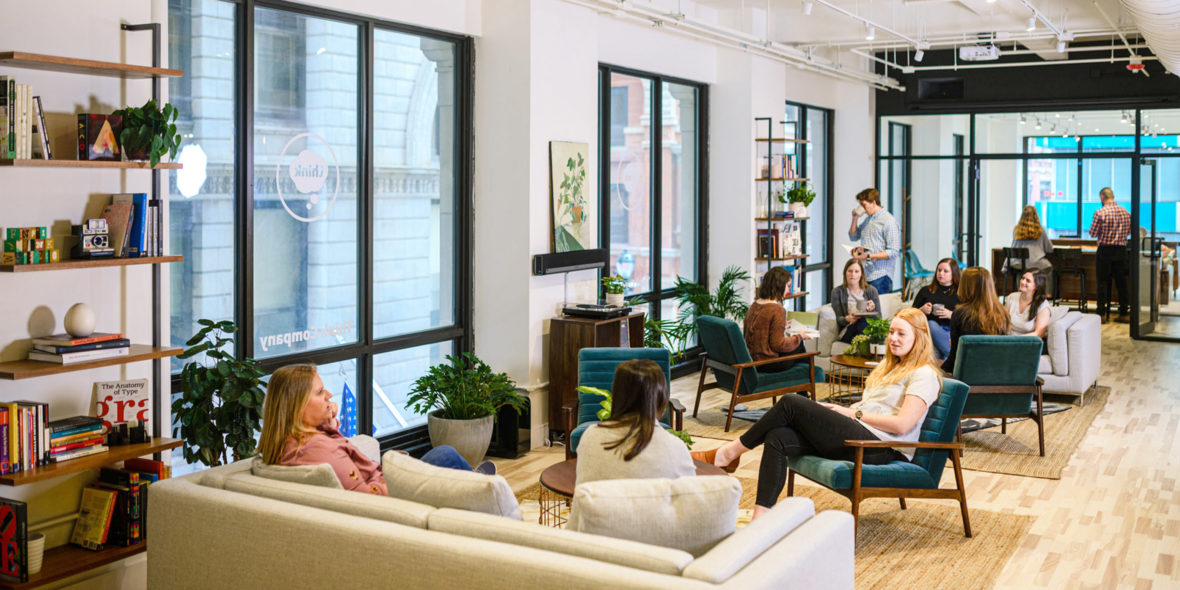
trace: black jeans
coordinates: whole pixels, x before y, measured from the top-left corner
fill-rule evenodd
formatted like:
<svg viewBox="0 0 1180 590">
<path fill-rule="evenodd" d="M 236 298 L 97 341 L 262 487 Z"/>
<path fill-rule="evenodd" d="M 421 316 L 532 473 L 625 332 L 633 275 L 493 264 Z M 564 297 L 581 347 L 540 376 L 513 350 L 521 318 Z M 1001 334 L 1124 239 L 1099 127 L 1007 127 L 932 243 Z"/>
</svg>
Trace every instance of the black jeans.
<svg viewBox="0 0 1180 590">
<path fill-rule="evenodd" d="M 854 322 L 846 326 L 846 327 L 842 335 L 839 339 L 840 342 L 851 343 L 854 338 L 859 335 L 867 328 L 867 321 L 865 317 L 860 317 Z"/>
<path fill-rule="evenodd" d="M 1121 245 L 1098 245 L 1096 259 L 1096 271 L 1098 282 L 1098 315 L 1106 317 L 1110 312 L 1112 290 L 1109 283 L 1113 280 L 1118 291 L 1118 311 L 1120 316 L 1129 314 L 1130 297 L 1127 284 L 1128 270 L 1127 258 L 1128 254 L 1126 247 Z"/>
<path fill-rule="evenodd" d="M 759 474 L 756 504 L 765 507 L 774 506 L 784 486 L 787 472 L 787 458 L 805 455 L 815 455 L 829 459 L 853 461 L 855 457 L 854 449 L 843 444 L 845 440 L 878 440 L 878 437 L 856 420 L 842 415 L 799 395 L 785 395 L 739 439 L 744 446 L 751 449 L 765 443 Z M 867 464 L 885 464 L 906 457 L 894 449 L 865 449 L 863 461 Z"/>
</svg>

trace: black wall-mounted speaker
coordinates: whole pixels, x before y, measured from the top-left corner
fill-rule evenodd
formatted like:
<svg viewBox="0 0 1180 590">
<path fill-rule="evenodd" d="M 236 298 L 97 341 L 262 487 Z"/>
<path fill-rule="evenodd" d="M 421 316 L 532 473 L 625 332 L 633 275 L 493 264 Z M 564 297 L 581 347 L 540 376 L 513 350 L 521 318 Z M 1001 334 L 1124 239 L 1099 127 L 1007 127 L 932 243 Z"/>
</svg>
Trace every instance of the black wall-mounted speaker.
<svg viewBox="0 0 1180 590">
<path fill-rule="evenodd" d="M 533 260 L 533 275 L 543 275 L 569 272 L 579 270 L 605 268 L 609 260 L 609 254 L 605 248 L 576 251 L 534 255 Z"/>
<path fill-rule="evenodd" d="M 965 95 L 965 83 L 963 78 L 923 78 L 918 80 L 917 93 L 918 100 L 954 100 L 963 99 Z"/>
</svg>

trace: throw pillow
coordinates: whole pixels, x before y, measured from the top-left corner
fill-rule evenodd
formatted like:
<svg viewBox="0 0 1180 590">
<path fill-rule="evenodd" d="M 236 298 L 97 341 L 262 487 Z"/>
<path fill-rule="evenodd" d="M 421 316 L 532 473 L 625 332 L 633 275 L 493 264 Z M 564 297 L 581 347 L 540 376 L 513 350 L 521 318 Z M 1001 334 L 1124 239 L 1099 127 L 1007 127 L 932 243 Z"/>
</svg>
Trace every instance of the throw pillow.
<svg viewBox="0 0 1180 590">
<path fill-rule="evenodd" d="M 333 469 L 327 464 L 289 466 L 279 465 L 272 465 L 264 463 L 260 457 L 255 457 L 251 464 L 251 471 L 253 475 L 275 480 L 326 487 L 343 489 L 339 479 Z"/>
<path fill-rule="evenodd" d="M 475 472 L 434 466 L 404 454 L 388 451 L 383 456 L 382 469 L 389 496 L 442 508 L 453 508 L 486 513 L 521 520 L 519 505 L 507 481 L 501 475 L 490 476 Z"/>
<path fill-rule="evenodd" d="M 726 476 L 698 476 L 664 479 L 601 480 L 579 485 L 575 490 L 567 529 L 684 550 L 698 557 L 734 532 L 741 486 L 737 479 Z"/>
</svg>

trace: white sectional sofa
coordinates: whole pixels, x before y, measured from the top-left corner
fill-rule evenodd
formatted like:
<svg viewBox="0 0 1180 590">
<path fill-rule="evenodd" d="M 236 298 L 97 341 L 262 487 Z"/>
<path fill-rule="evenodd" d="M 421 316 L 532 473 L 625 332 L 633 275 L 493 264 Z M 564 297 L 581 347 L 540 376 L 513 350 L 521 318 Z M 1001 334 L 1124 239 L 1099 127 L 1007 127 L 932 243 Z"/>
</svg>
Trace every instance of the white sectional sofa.
<svg viewBox="0 0 1180 590">
<path fill-rule="evenodd" d="M 523 588 L 650 589 L 704 590 L 709 589 L 853 588 L 854 525 L 850 514 L 831 510 L 816 515 L 810 499 L 789 498 L 763 518 L 735 532 L 698 557 L 680 550 L 549 527 L 504 517 L 255 476 L 248 460 L 153 484 L 149 496 L 148 588 L 354 588 L 379 587 L 447 589 L 464 588 L 519 590 Z"/>
</svg>

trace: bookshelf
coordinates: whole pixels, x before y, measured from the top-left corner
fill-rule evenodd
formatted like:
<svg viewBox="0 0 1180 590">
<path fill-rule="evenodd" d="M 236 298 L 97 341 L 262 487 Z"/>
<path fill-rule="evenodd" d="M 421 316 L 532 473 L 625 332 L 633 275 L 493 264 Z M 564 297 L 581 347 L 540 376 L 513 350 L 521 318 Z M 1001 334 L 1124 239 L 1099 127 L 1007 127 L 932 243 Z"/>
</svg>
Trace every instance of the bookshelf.
<svg viewBox="0 0 1180 590">
<path fill-rule="evenodd" d="M 0 476 L 0 485 L 16 487 L 94 470 L 102 466 L 132 458 L 159 454 L 183 445 L 183 441 L 161 436 L 162 413 L 171 407 L 163 388 L 167 383 L 162 359 L 180 354 L 183 349 L 162 345 L 167 310 L 163 308 L 163 265 L 183 260 L 179 255 L 138 258 L 86 260 L 65 260 L 53 264 L 0 266 L 0 274 L 125 267 L 147 265 L 151 270 L 151 305 L 139 312 L 151 315 L 152 335 L 150 344 L 133 344 L 129 355 L 69 365 L 23 360 L 0 363 L 0 379 L 14 380 L 29 379 L 144 361 L 151 361 L 152 416 L 153 436 L 151 442 L 113 447 L 104 452 Z M 69 75 L 111 77 L 126 80 L 151 79 L 151 98 L 161 101 L 161 79 L 182 76 L 184 71 L 159 67 L 163 39 L 160 24 L 120 24 L 120 30 L 130 33 L 151 31 L 152 64 L 148 66 L 15 51 L 0 52 L 0 67 L 4 74 L 11 74 L 13 69 L 36 70 Z M 89 570 L 144 552 L 147 546 L 146 540 L 128 547 L 111 547 L 94 553 L 68 544 L 46 549 L 42 569 L 25 583 L 4 585 L 0 587 L 29 588 L 50 584 Z M 157 220 L 162 236 L 166 218 L 166 204 L 163 200 L 161 171 L 181 169 L 180 163 L 161 163 L 153 167 L 147 162 L 16 159 L 0 159 L 0 169 L 16 168 L 33 169 L 29 174 L 63 174 L 60 169 L 112 170 L 125 175 L 140 170 L 151 173 L 150 198 L 161 203 Z M 125 87 L 120 100 L 133 104 L 144 97 L 127 96 Z M 46 496 L 37 495 L 24 499 L 31 505 L 46 500 Z M 79 213 L 86 191 L 79 191 Z M 50 408 L 50 418 L 64 418 Z M 123 323 L 136 311 L 124 312 Z M 62 496 L 59 490 L 48 496 Z M 142 288 L 138 284 L 124 288 Z"/>
<path fill-rule="evenodd" d="M 792 272 L 792 292 L 783 301 L 794 300 L 797 311 L 807 293 L 804 289 L 800 274 L 804 268 L 808 255 L 804 250 L 807 243 L 807 218 L 786 217 L 788 205 L 779 201 L 779 194 L 784 195 L 796 183 L 805 183 L 811 181 L 802 173 L 803 167 L 804 146 L 810 141 L 796 137 L 795 122 L 781 121 L 783 128 L 782 136 L 776 137 L 774 120 L 768 117 L 755 118 L 756 127 L 764 124 L 764 136 L 755 138 L 756 157 L 755 168 L 755 264 L 756 274 L 761 275 L 774 266 L 785 266 Z"/>
</svg>

